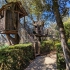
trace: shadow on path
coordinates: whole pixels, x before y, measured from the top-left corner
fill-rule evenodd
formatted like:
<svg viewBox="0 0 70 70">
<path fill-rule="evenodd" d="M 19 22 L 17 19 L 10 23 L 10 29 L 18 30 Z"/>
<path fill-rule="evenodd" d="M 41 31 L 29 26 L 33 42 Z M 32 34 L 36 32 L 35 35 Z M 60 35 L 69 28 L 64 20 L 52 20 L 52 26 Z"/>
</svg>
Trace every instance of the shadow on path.
<svg viewBox="0 0 70 70">
<path fill-rule="evenodd" d="M 45 56 L 40 56 L 36 57 L 36 59 L 24 70 L 57 70 L 56 61 L 56 54 L 50 54 L 52 55 L 47 56 L 49 55 Z"/>
</svg>

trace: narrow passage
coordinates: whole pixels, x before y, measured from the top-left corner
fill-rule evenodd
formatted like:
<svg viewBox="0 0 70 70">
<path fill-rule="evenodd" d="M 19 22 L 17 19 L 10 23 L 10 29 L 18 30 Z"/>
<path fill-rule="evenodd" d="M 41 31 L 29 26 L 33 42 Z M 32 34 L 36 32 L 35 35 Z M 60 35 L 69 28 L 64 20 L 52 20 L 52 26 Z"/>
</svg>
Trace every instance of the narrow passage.
<svg viewBox="0 0 70 70">
<path fill-rule="evenodd" d="M 57 70 L 56 59 L 56 53 L 51 52 L 50 54 L 44 56 L 40 56 L 36 57 L 36 59 L 24 70 Z"/>
</svg>

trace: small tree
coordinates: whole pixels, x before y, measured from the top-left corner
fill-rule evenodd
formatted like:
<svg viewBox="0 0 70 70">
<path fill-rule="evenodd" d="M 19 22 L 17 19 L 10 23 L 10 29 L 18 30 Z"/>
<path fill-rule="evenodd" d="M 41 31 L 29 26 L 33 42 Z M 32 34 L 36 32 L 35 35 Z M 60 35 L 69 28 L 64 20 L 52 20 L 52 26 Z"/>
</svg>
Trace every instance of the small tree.
<svg viewBox="0 0 70 70">
<path fill-rule="evenodd" d="M 70 54 L 70 50 L 68 48 L 67 40 L 66 39 L 64 27 L 61 16 L 60 15 L 59 9 L 58 0 L 53 0 L 53 9 L 56 20 L 59 30 L 60 34 L 61 44 L 64 55 L 64 56 L 66 63 L 66 70 L 70 70 L 70 61 L 69 58 L 70 60 L 69 52 Z"/>
</svg>

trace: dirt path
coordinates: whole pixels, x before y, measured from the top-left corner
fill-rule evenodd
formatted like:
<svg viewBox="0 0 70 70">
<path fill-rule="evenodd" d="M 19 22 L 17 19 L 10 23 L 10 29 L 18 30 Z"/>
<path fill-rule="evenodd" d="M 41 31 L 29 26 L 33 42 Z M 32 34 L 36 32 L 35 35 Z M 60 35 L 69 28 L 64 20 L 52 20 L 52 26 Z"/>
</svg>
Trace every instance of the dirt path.
<svg viewBox="0 0 70 70">
<path fill-rule="evenodd" d="M 56 61 L 56 53 L 52 53 L 48 54 L 46 57 L 46 55 L 44 56 L 40 56 L 36 57 L 36 59 L 24 70 L 57 70 Z"/>
</svg>

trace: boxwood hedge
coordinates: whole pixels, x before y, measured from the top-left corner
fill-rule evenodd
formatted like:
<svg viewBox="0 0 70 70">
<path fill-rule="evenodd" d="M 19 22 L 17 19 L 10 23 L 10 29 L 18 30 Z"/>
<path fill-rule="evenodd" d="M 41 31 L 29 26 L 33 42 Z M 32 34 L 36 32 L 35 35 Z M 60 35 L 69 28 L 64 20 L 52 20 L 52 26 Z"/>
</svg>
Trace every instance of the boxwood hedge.
<svg viewBox="0 0 70 70">
<path fill-rule="evenodd" d="M 19 44 L 7 47 L 6 47 L 2 49 L 0 49 L 0 70 L 24 70 L 24 69 L 30 62 L 30 60 L 34 59 L 34 52 L 32 51 L 34 51 L 31 43 L 28 43 L 24 44 Z"/>
</svg>

